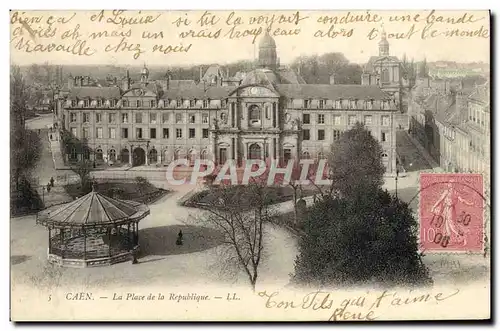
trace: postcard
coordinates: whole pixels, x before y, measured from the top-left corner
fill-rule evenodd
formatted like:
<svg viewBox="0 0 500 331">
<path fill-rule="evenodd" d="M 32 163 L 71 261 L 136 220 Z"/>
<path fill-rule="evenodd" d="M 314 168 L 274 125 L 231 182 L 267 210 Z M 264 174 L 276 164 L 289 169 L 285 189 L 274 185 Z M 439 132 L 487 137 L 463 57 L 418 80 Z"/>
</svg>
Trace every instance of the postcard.
<svg viewBox="0 0 500 331">
<path fill-rule="evenodd" d="M 315 10 L 252 11 L 234 10 L 151 11 L 147 10 L 10 10 L 10 279 L 12 321 L 355 321 L 490 320 L 491 169 L 490 164 L 490 12 L 473 10 Z"/>
</svg>

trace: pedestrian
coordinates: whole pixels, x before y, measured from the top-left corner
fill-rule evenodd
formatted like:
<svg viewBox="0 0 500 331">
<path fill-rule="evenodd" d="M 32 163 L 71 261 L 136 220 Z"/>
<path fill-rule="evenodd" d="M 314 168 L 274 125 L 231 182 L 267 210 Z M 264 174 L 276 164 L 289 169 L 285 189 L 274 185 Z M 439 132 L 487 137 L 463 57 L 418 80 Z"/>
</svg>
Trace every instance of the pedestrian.
<svg viewBox="0 0 500 331">
<path fill-rule="evenodd" d="M 178 234 L 177 240 L 176 241 L 176 245 L 183 245 L 183 234 L 181 229 Z"/>
<path fill-rule="evenodd" d="M 52 176 L 50 179 L 50 186 L 53 187 L 54 187 L 54 179 Z"/>
<path fill-rule="evenodd" d="M 50 183 L 47 183 L 47 184 L 46 188 L 48 193 L 49 193 L 51 188 Z"/>
</svg>

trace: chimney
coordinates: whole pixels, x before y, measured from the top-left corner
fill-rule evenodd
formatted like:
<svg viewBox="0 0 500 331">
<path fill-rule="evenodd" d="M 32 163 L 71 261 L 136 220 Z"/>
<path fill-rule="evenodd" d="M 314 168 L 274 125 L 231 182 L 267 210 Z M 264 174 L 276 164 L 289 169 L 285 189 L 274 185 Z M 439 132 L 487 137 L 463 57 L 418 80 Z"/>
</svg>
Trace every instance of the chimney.
<svg viewBox="0 0 500 331">
<path fill-rule="evenodd" d="M 200 65 L 199 72 L 199 78 L 200 82 L 202 81 L 203 73 L 202 65 L 201 67 Z"/>
<path fill-rule="evenodd" d="M 334 73 L 330 75 L 330 85 L 334 85 L 335 83 L 335 75 Z"/>
<path fill-rule="evenodd" d="M 229 70 L 229 66 L 226 70 L 226 78 L 228 79 L 230 77 Z"/>
<path fill-rule="evenodd" d="M 166 89 L 169 90 L 170 88 L 170 84 L 171 76 L 169 72 L 167 73 L 166 82 Z"/>
<path fill-rule="evenodd" d="M 68 77 L 68 88 L 70 89 L 74 87 L 74 83 L 75 83 L 74 77 L 70 74 Z"/>
</svg>

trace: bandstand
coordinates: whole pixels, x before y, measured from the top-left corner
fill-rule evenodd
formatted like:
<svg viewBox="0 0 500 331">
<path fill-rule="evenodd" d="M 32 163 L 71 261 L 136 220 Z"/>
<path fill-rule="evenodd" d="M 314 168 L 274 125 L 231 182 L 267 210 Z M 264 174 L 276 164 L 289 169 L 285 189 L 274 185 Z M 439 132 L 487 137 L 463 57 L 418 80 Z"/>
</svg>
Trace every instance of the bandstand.
<svg viewBox="0 0 500 331">
<path fill-rule="evenodd" d="M 66 204 L 51 207 L 40 212 L 37 217 L 37 223 L 48 227 L 48 262 L 67 267 L 88 267 L 109 265 L 133 259 L 139 248 L 139 221 L 148 215 L 150 211 L 147 205 L 132 201 L 114 199 L 93 191 L 88 194 L 76 200 Z"/>
</svg>

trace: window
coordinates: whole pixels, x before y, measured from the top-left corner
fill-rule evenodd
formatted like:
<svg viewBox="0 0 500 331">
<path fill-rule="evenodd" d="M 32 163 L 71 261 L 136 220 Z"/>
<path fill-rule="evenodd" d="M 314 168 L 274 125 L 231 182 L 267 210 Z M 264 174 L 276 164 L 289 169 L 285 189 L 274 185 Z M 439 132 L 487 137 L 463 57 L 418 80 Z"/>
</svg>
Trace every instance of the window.
<svg viewBox="0 0 500 331">
<path fill-rule="evenodd" d="M 99 138 L 97 139 L 103 138 L 103 129 L 102 127 L 98 127 L 97 129 L 96 127 L 96 138 Z"/>
<path fill-rule="evenodd" d="M 136 138 L 138 139 L 142 139 L 143 137 L 142 132 L 142 128 L 136 128 Z"/>
<path fill-rule="evenodd" d="M 156 100 L 151 100 L 150 103 L 150 107 L 152 108 L 156 108 L 157 104 Z"/>
<path fill-rule="evenodd" d="M 319 100 L 319 108 L 322 109 L 324 108 L 326 103 L 325 100 Z"/>
<path fill-rule="evenodd" d="M 207 139 L 205 138 L 209 138 L 209 130 L 205 128 L 203 129 L 202 130 L 202 138 Z"/>
<path fill-rule="evenodd" d="M 83 134 L 82 138 L 89 138 L 89 129 L 90 128 L 86 127 L 84 128 L 83 129 Z"/>
<path fill-rule="evenodd" d="M 127 139 L 128 139 L 128 128 L 122 128 L 122 138 Z"/>
<path fill-rule="evenodd" d="M 319 130 L 318 131 L 318 140 L 325 140 L 325 130 L 321 129 Z"/>
<path fill-rule="evenodd" d="M 203 113 L 202 116 L 202 123 L 204 124 L 208 124 L 209 122 L 209 117 L 207 113 Z"/>
<path fill-rule="evenodd" d="M 311 100 L 304 100 L 304 108 L 310 108 L 311 106 Z"/>
<path fill-rule="evenodd" d="M 356 116 L 354 115 L 349 115 L 348 120 L 349 125 L 354 125 L 356 122 Z"/>
<path fill-rule="evenodd" d="M 109 123 L 115 123 L 116 119 L 116 114 L 114 113 L 109 113 L 108 116 L 109 114 L 108 118 L 109 116 Z"/>
<path fill-rule="evenodd" d="M 124 107 L 129 107 L 129 101 L 125 99 L 125 100 L 122 101 L 123 108 Z"/>
<path fill-rule="evenodd" d="M 366 102 L 366 109 L 371 110 L 373 109 L 373 105 L 374 101 L 375 100 L 371 99 L 367 101 Z"/>
<path fill-rule="evenodd" d="M 318 124 L 324 124 L 325 122 L 325 115 L 323 114 L 318 114 Z"/>
<path fill-rule="evenodd" d="M 227 99 L 222 99 L 221 102 L 221 108 L 226 108 L 227 104 Z"/>
<path fill-rule="evenodd" d="M 209 108 L 210 102 L 210 100 L 208 99 L 204 100 L 203 101 L 203 108 Z"/>
<path fill-rule="evenodd" d="M 123 113 L 122 116 L 122 123 L 128 123 L 128 115 L 127 113 Z"/>
<path fill-rule="evenodd" d="M 110 107 L 115 107 L 116 102 L 117 101 L 113 100 L 108 101 L 110 102 Z"/>
<path fill-rule="evenodd" d="M 76 107 L 77 105 L 77 100 L 71 100 L 71 105 L 72 107 Z"/>
<path fill-rule="evenodd" d="M 390 120 L 389 116 L 384 116 L 386 115 L 382 116 L 382 125 L 385 126 L 389 126 L 390 124 Z"/>
<path fill-rule="evenodd" d="M 342 101 L 340 100 L 336 100 L 335 103 L 335 107 L 333 108 L 337 109 L 341 109 L 342 107 Z"/>
<path fill-rule="evenodd" d="M 70 121 L 72 122 L 76 122 L 77 120 L 77 114 L 75 113 L 70 113 Z"/>
<path fill-rule="evenodd" d="M 182 107 L 183 101 L 182 99 L 178 99 L 177 102 L 177 107 Z"/>
<path fill-rule="evenodd" d="M 143 123 L 142 122 L 142 113 L 138 112 L 137 111 L 135 118 L 136 116 L 136 120 L 135 122 L 139 124 Z"/>
<path fill-rule="evenodd" d="M 162 116 L 162 122 L 164 123 L 168 123 L 169 121 L 169 113 L 163 113 Z"/>
<path fill-rule="evenodd" d="M 95 116 L 96 119 L 96 123 L 100 123 L 102 120 L 102 115 L 100 113 L 96 113 Z"/>
<path fill-rule="evenodd" d="M 350 108 L 353 109 L 357 109 L 357 100 L 350 100 Z"/>
<path fill-rule="evenodd" d="M 109 128 L 109 138 L 114 139 L 116 138 L 116 128 Z"/>
<path fill-rule="evenodd" d="M 176 130 L 176 138 L 178 139 L 182 138 L 182 129 L 178 128 Z"/>
<path fill-rule="evenodd" d="M 385 82 L 389 82 L 389 71 L 386 69 L 385 68 L 382 72 L 382 82 L 387 83 Z"/>
<path fill-rule="evenodd" d="M 86 113 L 84 113 L 83 116 L 83 122 L 86 123 L 90 122 L 90 114 Z"/>
<path fill-rule="evenodd" d="M 169 128 L 163 128 L 163 137 L 164 139 L 168 139 L 169 137 Z"/>
<path fill-rule="evenodd" d="M 84 107 L 89 107 L 89 101 L 90 100 L 86 99 L 84 101 Z"/>
<path fill-rule="evenodd" d="M 371 115 L 367 115 L 364 117 L 364 121 L 365 125 L 371 125 L 372 123 L 372 117 Z"/>
<path fill-rule="evenodd" d="M 306 129 L 304 130 L 303 131 L 303 140 L 310 140 L 310 130 Z"/>
<path fill-rule="evenodd" d="M 156 128 L 150 128 L 150 139 L 156 139 Z"/>
<path fill-rule="evenodd" d="M 303 124 L 310 124 L 310 114 L 303 114 Z"/>
<path fill-rule="evenodd" d="M 334 130 L 333 133 L 333 140 L 335 141 L 340 139 L 341 135 L 341 131 L 339 130 Z"/>
<path fill-rule="evenodd" d="M 157 114 L 155 113 L 150 113 L 150 123 L 152 124 L 156 124 L 157 122 Z"/>
<path fill-rule="evenodd" d="M 196 99 L 192 100 L 190 100 L 190 107 L 193 108 L 196 106 Z"/>
<path fill-rule="evenodd" d="M 189 123 L 194 123 L 196 122 L 196 118 L 195 114 L 190 114 L 189 117 Z"/>
<path fill-rule="evenodd" d="M 189 138 L 195 138 L 195 129 L 193 128 L 189 128 Z"/>
<path fill-rule="evenodd" d="M 386 142 L 387 140 L 387 136 L 386 132 L 381 132 L 381 140 L 382 142 Z"/>
<path fill-rule="evenodd" d="M 341 116 L 339 115 L 334 115 L 334 124 L 337 125 L 341 125 Z"/>
<path fill-rule="evenodd" d="M 71 133 L 73 137 L 77 137 L 77 128 L 71 128 Z"/>
<path fill-rule="evenodd" d="M 182 121 L 182 114 L 176 114 L 175 118 L 175 122 L 177 123 L 181 123 Z"/>
<path fill-rule="evenodd" d="M 139 108 L 141 107 L 141 100 L 137 100 L 136 103 L 136 107 Z"/>
</svg>

